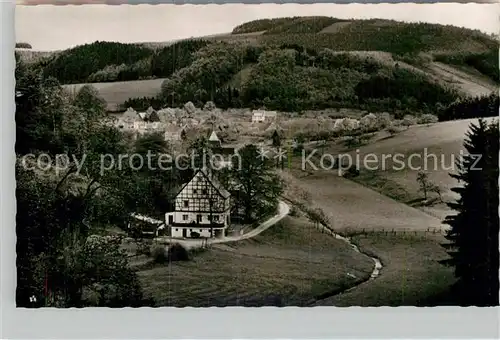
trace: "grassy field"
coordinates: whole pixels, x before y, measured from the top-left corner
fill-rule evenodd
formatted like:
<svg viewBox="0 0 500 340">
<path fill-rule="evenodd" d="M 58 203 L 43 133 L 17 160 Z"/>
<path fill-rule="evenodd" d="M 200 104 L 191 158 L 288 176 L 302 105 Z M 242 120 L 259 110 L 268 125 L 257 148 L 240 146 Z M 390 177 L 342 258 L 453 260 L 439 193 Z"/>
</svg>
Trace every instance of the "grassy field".
<svg viewBox="0 0 500 340">
<path fill-rule="evenodd" d="M 318 231 L 312 224 L 301 218 L 286 217 L 283 221 L 250 240 L 214 246 L 210 249 L 196 255 L 191 262 L 177 262 L 140 271 L 139 273 L 146 295 L 154 298 L 157 306 L 193 306 L 197 307 L 212 306 L 278 306 L 307 305 L 353 285 L 368 278 L 373 269 L 373 261 L 368 257 L 356 252 L 346 243 Z"/>
<path fill-rule="evenodd" d="M 454 173 L 456 169 L 455 160 L 459 159 L 460 153 L 465 153 L 463 146 L 464 137 L 471 123 L 477 122 L 477 118 L 468 120 L 452 121 L 433 124 L 429 126 L 423 125 L 414 126 L 390 138 L 379 137 L 371 141 L 368 145 L 362 146 L 358 150 L 349 152 L 352 155 L 359 154 L 361 160 L 366 159 L 367 155 L 375 155 L 379 162 L 374 165 L 370 163 L 369 165 L 378 168 L 374 170 L 367 170 L 361 162 L 361 175 L 353 180 L 401 202 L 415 206 L 441 219 L 451 212 L 446 205 L 441 203 L 431 206 L 419 206 L 419 201 L 423 199 L 423 195 L 419 190 L 419 185 L 416 180 L 419 170 L 423 170 L 428 173 L 430 181 L 442 188 L 442 197 L 444 202 L 456 199 L 456 195 L 449 190 L 458 185 L 457 181 L 450 177 L 448 173 Z M 404 160 L 404 168 L 394 161 L 396 155 L 400 154 L 399 159 Z M 328 152 L 338 152 L 338 146 L 333 146 Z M 387 155 L 387 160 L 383 161 L 383 155 Z"/>
<path fill-rule="evenodd" d="M 102 98 L 105 100 L 110 111 L 115 111 L 119 105 L 124 103 L 128 99 L 132 97 L 152 97 L 160 93 L 161 85 L 164 79 L 150 79 L 148 80 L 128 81 L 120 82 L 98 83 L 80 84 L 64 85 L 65 88 L 71 91 L 77 91 L 85 85 L 92 85 L 98 90 Z"/>
<path fill-rule="evenodd" d="M 371 189 L 359 184 L 338 176 L 337 171 L 315 171 L 310 174 L 305 174 L 299 170 L 295 170 L 295 185 L 309 194 L 311 205 L 321 209 L 329 217 L 331 226 L 336 231 L 343 232 L 369 230 L 416 230 L 439 229 L 443 227 L 440 220 L 421 211 L 396 201 Z"/>
<path fill-rule="evenodd" d="M 330 227 L 343 234 L 351 235 L 351 241 L 360 247 L 361 252 L 378 258 L 383 265 L 378 278 L 361 284 L 348 292 L 323 299 L 313 304 L 319 306 L 391 306 L 432 304 L 435 298 L 446 294 L 454 281 L 453 270 L 438 263 L 448 255 L 440 244 L 445 242 L 441 219 L 390 198 L 388 194 L 409 198 L 412 194 L 407 188 L 394 181 L 391 186 L 381 182 L 379 178 L 371 179 L 365 186 L 338 176 L 336 171 L 313 171 L 306 173 L 294 168 L 291 180 L 297 191 L 294 196 L 301 197 L 306 196 L 311 206 L 322 209 L 329 218 Z M 367 185 L 377 189 L 384 188 L 378 192 Z"/>
<path fill-rule="evenodd" d="M 372 234 L 353 237 L 353 241 L 358 244 L 361 250 L 367 252 L 375 254 L 381 260 L 383 267 L 378 278 L 374 280 L 360 285 L 351 291 L 319 301 L 314 305 L 345 306 L 413 306 L 426 305 L 427 301 L 446 292 L 454 281 L 452 269 L 441 265 L 438 261 L 444 259 L 447 255 L 439 243 L 444 241 L 443 236 L 420 232 L 415 235 L 414 233 L 382 234 Z"/>
</svg>

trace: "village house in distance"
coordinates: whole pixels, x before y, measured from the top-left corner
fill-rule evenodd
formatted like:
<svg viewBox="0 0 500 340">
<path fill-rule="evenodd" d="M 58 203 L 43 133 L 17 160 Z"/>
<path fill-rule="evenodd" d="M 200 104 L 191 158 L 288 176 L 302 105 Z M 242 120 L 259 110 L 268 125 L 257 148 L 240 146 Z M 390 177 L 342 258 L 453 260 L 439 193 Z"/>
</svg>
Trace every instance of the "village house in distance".
<svg viewBox="0 0 500 340">
<path fill-rule="evenodd" d="M 175 197 L 174 211 L 165 214 L 165 220 L 167 225 L 170 229 L 170 235 L 174 238 L 196 238 L 200 237 L 204 238 L 223 237 L 230 224 L 230 194 L 210 173 L 208 169 L 200 169 L 189 182 L 188 181 Z"/>
<path fill-rule="evenodd" d="M 252 114 L 252 122 L 255 123 L 264 123 L 262 122 L 272 121 L 276 120 L 277 116 L 277 112 L 275 111 L 255 110 L 254 110 Z"/>
</svg>

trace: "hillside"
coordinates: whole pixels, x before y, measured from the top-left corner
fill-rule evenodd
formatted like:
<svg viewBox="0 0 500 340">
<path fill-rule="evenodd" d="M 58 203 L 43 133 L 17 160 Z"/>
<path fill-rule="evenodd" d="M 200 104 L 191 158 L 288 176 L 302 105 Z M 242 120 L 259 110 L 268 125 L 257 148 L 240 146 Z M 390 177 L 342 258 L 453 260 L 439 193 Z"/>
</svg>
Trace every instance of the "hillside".
<svg viewBox="0 0 500 340">
<path fill-rule="evenodd" d="M 435 113 L 436 107 L 447 106 L 458 98 L 488 94 L 498 85 L 498 41 L 480 32 L 458 27 L 421 23 L 408 23 L 386 20 L 344 20 L 327 17 L 296 17 L 257 20 L 240 25 L 230 33 L 178 41 L 167 44 L 128 44 L 101 42 L 79 46 L 56 54 L 35 65 L 43 69 L 46 76 L 53 76 L 63 83 L 94 83 L 168 78 L 162 85 L 160 96 L 150 103 L 167 103 L 171 106 L 182 105 L 189 100 L 200 106 L 211 99 L 220 107 L 263 107 L 286 111 L 298 111 L 331 107 L 353 107 L 368 110 L 390 111 L 399 110 L 419 113 Z M 158 90 L 131 92 L 128 97 L 156 97 Z M 148 106 L 148 98 L 130 101 L 124 106 Z"/>
</svg>

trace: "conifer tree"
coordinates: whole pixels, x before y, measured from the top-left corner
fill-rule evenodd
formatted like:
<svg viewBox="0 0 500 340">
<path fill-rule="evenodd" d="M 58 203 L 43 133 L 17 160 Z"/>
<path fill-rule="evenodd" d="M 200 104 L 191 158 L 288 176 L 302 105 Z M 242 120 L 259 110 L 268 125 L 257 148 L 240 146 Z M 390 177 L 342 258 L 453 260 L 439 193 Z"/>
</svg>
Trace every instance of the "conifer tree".
<svg viewBox="0 0 500 340">
<path fill-rule="evenodd" d="M 448 205 L 458 213 L 447 217 L 444 222 L 451 227 L 446 236 L 450 243 L 444 245 L 451 257 L 444 263 L 455 267 L 455 275 L 458 280 L 454 290 L 457 296 L 457 301 L 462 305 L 489 306 L 498 305 L 499 300 L 499 217 L 498 213 L 499 199 L 499 188 L 498 184 L 499 172 L 498 166 L 499 148 L 499 134 L 498 121 L 488 125 L 484 120 L 479 120 L 478 124 L 471 124 L 470 130 L 466 135 L 464 146 L 468 154 L 464 156 L 457 163 L 457 173 L 450 175 L 459 181 L 459 187 L 451 189 L 461 197 L 456 201 Z"/>
</svg>

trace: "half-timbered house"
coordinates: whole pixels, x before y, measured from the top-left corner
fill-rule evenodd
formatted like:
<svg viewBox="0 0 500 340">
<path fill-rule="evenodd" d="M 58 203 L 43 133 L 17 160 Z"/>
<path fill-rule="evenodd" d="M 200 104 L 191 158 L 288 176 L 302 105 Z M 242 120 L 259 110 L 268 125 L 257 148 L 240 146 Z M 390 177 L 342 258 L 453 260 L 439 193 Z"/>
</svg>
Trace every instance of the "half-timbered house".
<svg viewBox="0 0 500 340">
<path fill-rule="evenodd" d="M 230 224 L 230 194 L 210 173 L 208 169 L 200 169 L 187 184 L 186 183 L 175 197 L 174 201 L 174 211 L 167 213 L 165 217 L 166 223 L 170 229 L 170 235 L 175 238 L 185 238 L 200 237 L 204 238 L 223 237 Z"/>
</svg>

